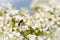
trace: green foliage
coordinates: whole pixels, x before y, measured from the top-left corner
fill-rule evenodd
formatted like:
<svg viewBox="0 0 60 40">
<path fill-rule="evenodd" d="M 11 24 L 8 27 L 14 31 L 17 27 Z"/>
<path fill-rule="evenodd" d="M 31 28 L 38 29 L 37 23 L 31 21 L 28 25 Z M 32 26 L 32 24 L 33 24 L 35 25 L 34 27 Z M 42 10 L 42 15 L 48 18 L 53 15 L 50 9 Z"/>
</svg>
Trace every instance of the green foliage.
<svg viewBox="0 0 60 40">
<path fill-rule="evenodd" d="M 60 24 L 57 24 L 58 27 L 60 27 Z"/>
<path fill-rule="evenodd" d="M 23 30 L 19 33 L 22 33 L 20 34 L 24 36 L 24 39 L 30 40 L 27 38 L 27 36 L 26 32 L 27 34 L 27 30 Z"/>
<path fill-rule="evenodd" d="M 42 30 L 41 32 L 39 28 L 36 28 L 34 32 L 34 33 L 36 36 L 40 36 L 44 35 L 44 32 Z"/>
<path fill-rule="evenodd" d="M 16 27 L 15 26 L 15 18 L 12 18 L 12 28 Z"/>
<path fill-rule="evenodd" d="M 25 30 L 20 32 L 22 35 L 26 35 L 33 34 L 37 36 L 39 36 L 40 34 L 40 36 L 44 35 L 44 32 L 42 30 L 41 32 L 39 28 L 33 29 L 32 27 L 28 27 L 31 28 L 29 30 Z"/>
<path fill-rule="evenodd" d="M 35 30 L 31 27 L 29 27 L 29 30 L 22 30 L 21 33 L 22 34 L 26 35 L 33 34 Z"/>
<path fill-rule="evenodd" d="M 0 16 L 3 16 L 3 14 L 0 10 Z"/>
<path fill-rule="evenodd" d="M 30 34 L 33 34 L 35 30 L 31 27 L 29 27 Z"/>
<path fill-rule="evenodd" d="M 0 32 L 0 38 L 3 34 L 3 32 Z"/>
<path fill-rule="evenodd" d="M 39 28 L 36 28 L 34 32 L 35 35 L 38 36 L 40 35 L 40 31 Z"/>
</svg>

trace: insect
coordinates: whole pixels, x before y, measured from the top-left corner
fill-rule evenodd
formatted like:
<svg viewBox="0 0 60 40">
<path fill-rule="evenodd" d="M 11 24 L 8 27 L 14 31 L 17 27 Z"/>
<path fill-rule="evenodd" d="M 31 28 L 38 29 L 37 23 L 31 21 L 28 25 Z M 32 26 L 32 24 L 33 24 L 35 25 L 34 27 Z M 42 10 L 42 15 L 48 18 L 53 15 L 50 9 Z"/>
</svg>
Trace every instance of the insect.
<svg viewBox="0 0 60 40">
<path fill-rule="evenodd" d="M 23 20 L 20 20 L 18 24 L 19 27 L 22 22 L 23 24 Z"/>
</svg>

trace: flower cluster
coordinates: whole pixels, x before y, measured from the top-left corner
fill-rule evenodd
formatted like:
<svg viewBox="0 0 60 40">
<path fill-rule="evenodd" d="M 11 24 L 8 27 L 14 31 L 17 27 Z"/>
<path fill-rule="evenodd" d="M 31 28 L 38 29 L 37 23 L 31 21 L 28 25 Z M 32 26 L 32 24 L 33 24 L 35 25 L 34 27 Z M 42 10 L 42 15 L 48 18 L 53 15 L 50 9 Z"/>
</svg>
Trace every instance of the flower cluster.
<svg viewBox="0 0 60 40">
<path fill-rule="evenodd" d="M 34 0 L 31 6 L 33 10 L 33 13 L 35 14 L 31 15 L 30 12 L 29 13 L 28 9 L 24 8 L 23 7 L 20 11 L 13 8 L 12 8 L 10 4 L 8 3 L 6 7 L 6 5 L 2 7 L 0 7 L 0 28 L 1 40 L 55 40 L 54 38 L 56 37 L 54 36 L 56 32 L 56 31 L 60 26 L 60 10 L 59 6 L 55 5 L 51 5 L 49 2 L 49 5 L 47 4 L 48 2 L 48 0 L 46 4 L 45 2 L 44 4 L 43 0 L 41 4 L 41 0 L 36 0 L 35 2 Z M 57 40 L 59 39 L 55 39 Z"/>
</svg>

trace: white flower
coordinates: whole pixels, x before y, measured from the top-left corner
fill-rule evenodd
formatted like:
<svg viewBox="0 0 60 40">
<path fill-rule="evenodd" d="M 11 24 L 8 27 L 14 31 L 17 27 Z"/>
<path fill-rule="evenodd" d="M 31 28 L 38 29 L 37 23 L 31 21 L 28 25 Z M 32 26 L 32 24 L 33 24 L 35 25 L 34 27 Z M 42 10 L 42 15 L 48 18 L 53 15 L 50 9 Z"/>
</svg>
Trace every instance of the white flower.
<svg viewBox="0 0 60 40">
<path fill-rule="evenodd" d="M 59 33 L 60 29 L 59 27 L 54 34 L 54 37 L 53 35 L 52 40 L 60 40 L 60 31 Z"/>
<path fill-rule="evenodd" d="M 12 35 L 14 35 L 18 32 L 16 31 L 14 31 L 13 30 Z"/>
<path fill-rule="evenodd" d="M 12 32 L 12 27 L 11 29 L 10 25 L 7 24 L 7 25 L 3 27 L 4 33 L 5 34 L 10 34 L 8 33 Z"/>
<path fill-rule="evenodd" d="M 19 40 L 23 40 L 24 37 L 20 35 L 20 36 Z"/>
<path fill-rule="evenodd" d="M 38 40 L 45 40 L 41 37 L 38 37 Z"/>
<path fill-rule="evenodd" d="M 14 35 L 12 34 L 8 34 L 9 39 L 10 38 L 14 38 Z"/>
<path fill-rule="evenodd" d="M 18 10 L 7 10 L 7 13 L 14 15 L 18 13 Z"/>
<path fill-rule="evenodd" d="M 10 38 L 7 37 L 3 38 L 3 40 L 10 40 L 8 39 Z"/>
<path fill-rule="evenodd" d="M 5 20 L 3 19 L 5 18 L 0 16 L 0 20 Z"/>
<path fill-rule="evenodd" d="M 15 26 L 18 26 L 18 23 L 15 23 Z"/>
<path fill-rule="evenodd" d="M 16 31 L 15 36 L 20 37 L 20 33 L 18 31 L 17 33 Z"/>
<path fill-rule="evenodd" d="M 18 15 L 16 16 L 14 16 L 14 17 L 16 21 L 24 19 L 24 18 Z"/>
<path fill-rule="evenodd" d="M 49 11 L 51 9 L 48 5 L 44 4 L 45 5 L 40 4 L 39 7 L 46 11 Z"/>
<path fill-rule="evenodd" d="M 11 18 L 7 13 L 7 17 L 6 15 L 5 19 L 7 21 L 11 20 Z"/>
<path fill-rule="evenodd" d="M 3 33 L 4 33 L 4 35 L 7 35 L 8 37 L 4 37 L 4 40 L 9 40 L 8 37 L 11 38 L 13 40 L 14 39 L 15 40 L 15 39 L 22 40 L 24 39 L 23 35 L 20 34 L 20 32 L 17 31 L 18 28 L 21 32 L 22 30 L 29 30 L 29 27 L 32 27 L 35 30 L 35 28 L 39 28 L 40 31 L 47 32 L 43 36 L 39 36 L 37 37 L 38 40 L 45 40 L 46 39 L 46 40 L 51 40 L 50 36 L 51 37 L 50 34 L 52 30 L 52 34 L 55 34 L 52 36 L 52 40 L 59 40 L 60 39 L 60 33 L 59 33 L 60 29 L 57 24 L 60 24 L 60 6 L 59 3 L 56 3 L 57 0 L 33 0 L 31 7 L 33 8 L 33 10 L 35 10 L 35 8 L 38 8 L 38 10 L 35 12 L 35 11 L 32 11 L 34 14 L 32 15 L 29 14 L 30 12 L 26 8 L 22 8 L 22 10 L 19 12 L 19 10 L 13 10 L 13 9 L 11 9 L 12 8 L 11 5 L 9 3 L 5 5 L 5 4 L 3 4 L 3 7 L 0 8 L 0 11 L 2 11 L 3 12 L 3 16 L 0 16 L 0 32 L 2 32 L 2 29 L 3 29 Z M 29 40 L 35 40 L 36 39 L 36 37 L 33 32 L 33 34 L 29 34 L 26 37 L 29 38 Z M 21 23 L 20 26 L 18 27 L 18 21 L 23 20 L 24 24 Z M 15 18 L 15 24 L 10 24 L 13 23 L 12 21 L 14 21 L 14 20 L 12 20 L 12 18 Z M 53 12 L 53 14 L 52 13 L 49 13 L 49 11 Z M 54 13 L 54 8 L 56 9 Z M 15 25 L 12 29 L 12 26 Z M 48 30 L 48 28 L 50 29 Z M 12 31 L 14 29 L 14 31 Z M 6 12 L 3 11 L 6 11 Z M 6 13 L 6 12 L 8 12 Z M 4 24 L 6 24 L 4 25 Z M 53 31 L 55 31 L 53 32 Z M 19 13 L 18 12 L 19 12 Z M 48 30 L 48 31 L 47 30 Z M 51 30 L 51 31 L 50 31 Z M 45 35 L 46 34 L 46 35 Z M 47 37 L 48 36 L 48 37 Z"/>
<path fill-rule="evenodd" d="M 35 37 L 37 36 L 29 34 L 27 37 L 30 39 L 28 40 L 35 40 Z"/>
<path fill-rule="evenodd" d="M 24 30 L 28 30 L 29 29 L 27 25 L 23 26 L 20 26 L 19 30 L 21 31 Z"/>
<path fill-rule="evenodd" d="M 60 4 L 60 0 L 49 0 L 52 5 L 54 4 L 55 4 L 55 5 Z M 53 3 L 53 4 L 52 4 L 52 3 Z"/>
<path fill-rule="evenodd" d="M 3 23 L 4 20 L 4 17 L 0 17 L 0 26 L 1 28 L 4 24 Z"/>
<path fill-rule="evenodd" d="M 47 38 L 46 40 L 51 40 L 51 38 Z"/>
<path fill-rule="evenodd" d="M 2 27 L 3 26 L 3 22 L 1 20 L 0 22 L 0 27 Z"/>
<path fill-rule="evenodd" d="M 26 22 L 26 25 L 32 25 L 32 21 L 31 23 L 30 20 Z"/>
</svg>

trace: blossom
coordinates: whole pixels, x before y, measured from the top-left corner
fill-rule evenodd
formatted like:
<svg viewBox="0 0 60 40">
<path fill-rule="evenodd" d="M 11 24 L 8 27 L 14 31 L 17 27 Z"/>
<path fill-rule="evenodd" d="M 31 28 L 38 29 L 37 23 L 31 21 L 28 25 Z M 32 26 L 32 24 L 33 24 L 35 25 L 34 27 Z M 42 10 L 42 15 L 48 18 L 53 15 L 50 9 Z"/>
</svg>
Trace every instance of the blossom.
<svg viewBox="0 0 60 40">
<path fill-rule="evenodd" d="M 60 30 L 60 8 L 59 8 L 59 5 L 55 4 L 55 1 L 54 4 L 51 4 L 51 1 L 52 1 L 52 3 L 54 2 L 52 0 L 50 1 L 50 0 L 48 1 L 48 0 L 46 0 L 46 2 L 44 2 L 44 0 L 37 0 L 35 1 L 35 0 L 33 0 L 32 4 L 31 4 L 31 7 L 32 7 L 33 11 L 34 14 L 32 15 L 30 14 L 30 12 L 29 12 L 30 10 L 27 9 L 26 8 L 23 8 L 21 10 L 14 10 L 9 3 L 6 5 L 4 3 L 5 7 L 1 7 L 0 11 L 1 13 L 0 13 L 0 32 L 3 32 L 4 35 L 4 40 L 8 40 L 11 39 L 11 40 L 28 40 L 29 39 L 29 40 L 55 40 L 55 38 L 56 38 L 56 40 L 59 40 L 59 37 L 60 37 L 59 35 L 59 30 Z M 22 22 L 20 22 L 20 24 L 19 24 L 19 21 L 23 20 Z M 50 2 L 49 1 L 50 1 Z M 6 9 L 7 8 L 7 9 Z M 19 24 L 19 25 L 18 25 Z M 19 25 L 20 25 L 20 26 Z M 58 31 L 57 30 L 58 30 Z M 56 37 L 57 37 L 57 38 Z"/>
<path fill-rule="evenodd" d="M 18 13 L 18 10 L 7 10 L 7 14 L 8 13 L 12 15 L 14 15 Z"/>
<path fill-rule="evenodd" d="M 35 40 L 35 37 L 37 36 L 33 35 L 30 34 L 29 36 L 28 34 L 29 40 Z"/>
</svg>

